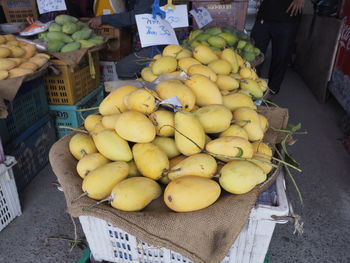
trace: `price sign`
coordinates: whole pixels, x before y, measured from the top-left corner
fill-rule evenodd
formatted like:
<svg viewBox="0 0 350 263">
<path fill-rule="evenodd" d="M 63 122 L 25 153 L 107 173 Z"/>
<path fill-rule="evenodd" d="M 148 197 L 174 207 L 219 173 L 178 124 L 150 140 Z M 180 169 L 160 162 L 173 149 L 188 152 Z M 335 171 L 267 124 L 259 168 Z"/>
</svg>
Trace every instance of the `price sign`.
<svg viewBox="0 0 350 263">
<path fill-rule="evenodd" d="M 37 4 L 38 8 L 40 14 L 42 14 L 55 11 L 60 11 L 67 10 L 66 3 L 65 5 L 65 0 L 37 0 Z"/>
<path fill-rule="evenodd" d="M 161 19 L 158 15 L 154 20 L 151 14 L 141 14 L 139 15 L 135 15 L 137 26 L 142 47 L 146 47 L 150 46 L 174 44 L 179 45 L 176 35 L 174 30 L 168 21 L 164 19 Z"/>
<path fill-rule="evenodd" d="M 169 9 L 165 10 L 164 7 L 161 7 L 162 10 L 166 12 L 166 18 L 165 18 L 171 25 L 174 28 L 188 27 L 189 26 L 188 17 L 188 12 L 187 5 L 176 5 L 176 7 L 174 10 L 171 8 L 167 8 Z"/>
<path fill-rule="evenodd" d="M 211 22 L 213 21 L 213 20 L 209 12 L 206 8 L 202 7 L 200 7 L 190 11 L 190 13 L 194 18 L 199 28 L 201 28 L 205 26 Z"/>
</svg>

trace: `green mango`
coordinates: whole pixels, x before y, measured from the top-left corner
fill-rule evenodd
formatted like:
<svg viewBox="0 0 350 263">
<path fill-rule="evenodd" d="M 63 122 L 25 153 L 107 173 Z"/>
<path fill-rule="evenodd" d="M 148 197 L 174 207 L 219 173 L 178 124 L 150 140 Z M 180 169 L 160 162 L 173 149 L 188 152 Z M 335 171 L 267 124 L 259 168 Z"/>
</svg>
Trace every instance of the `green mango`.
<svg viewBox="0 0 350 263">
<path fill-rule="evenodd" d="M 220 48 L 211 46 L 210 48 L 214 51 L 221 51 L 221 49 Z"/>
<path fill-rule="evenodd" d="M 243 40 L 240 40 L 237 45 L 237 49 L 242 49 L 246 46 L 247 42 Z"/>
<path fill-rule="evenodd" d="M 261 52 L 260 49 L 255 47 L 253 52 L 255 52 L 253 53 L 257 56 L 260 55 Z"/>
<path fill-rule="evenodd" d="M 47 35 L 47 39 L 50 40 L 59 40 L 64 42 L 67 43 L 73 42 L 73 40 L 69 35 L 65 34 L 62 32 L 48 32 Z"/>
<path fill-rule="evenodd" d="M 206 33 L 202 33 L 196 37 L 195 40 L 200 41 L 206 41 L 209 37 L 210 39 L 211 35 Z"/>
<path fill-rule="evenodd" d="M 221 33 L 222 33 L 222 32 L 221 28 L 215 27 L 211 28 L 209 28 L 205 30 L 205 33 L 207 33 L 211 35 L 217 35 Z"/>
<path fill-rule="evenodd" d="M 225 39 L 225 40 L 229 46 L 233 46 L 239 39 L 238 38 L 235 34 L 229 33 L 221 33 L 217 36 L 219 36 Z"/>
<path fill-rule="evenodd" d="M 74 33 L 79 30 L 79 25 L 78 25 L 74 23 L 67 23 L 62 26 L 62 32 L 66 34 L 72 35 Z"/>
<path fill-rule="evenodd" d="M 243 58 L 249 62 L 251 62 L 255 61 L 256 57 L 255 53 L 253 52 L 246 52 L 246 50 L 243 54 Z"/>
<path fill-rule="evenodd" d="M 55 23 L 53 23 L 49 26 L 48 31 L 51 32 L 62 32 L 62 28 L 59 24 Z"/>
<path fill-rule="evenodd" d="M 80 42 L 71 42 L 73 43 L 69 43 L 65 45 L 61 48 L 61 52 L 70 52 L 74 51 L 79 50 L 81 46 Z"/>
<path fill-rule="evenodd" d="M 65 42 L 64 42 L 60 40 L 49 40 L 46 45 L 46 50 L 49 52 L 60 52 L 60 50 L 61 50 L 64 45 L 65 47 Z"/>
<path fill-rule="evenodd" d="M 79 30 L 80 30 L 84 28 L 89 28 L 89 26 L 85 23 L 81 21 L 79 21 L 76 23 L 79 27 L 78 31 Z"/>
<path fill-rule="evenodd" d="M 203 30 L 195 30 L 191 32 L 189 36 L 189 40 L 194 40 L 199 34 L 203 33 Z"/>
<path fill-rule="evenodd" d="M 79 43 L 81 44 L 81 48 L 89 48 L 96 45 L 96 44 L 89 40 L 80 40 Z"/>
<path fill-rule="evenodd" d="M 89 39 L 92 33 L 92 30 L 88 28 L 84 28 L 84 29 L 78 31 L 73 34 L 72 37 L 75 41 L 84 40 Z"/>
<path fill-rule="evenodd" d="M 190 48 L 194 48 L 193 49 L 200 45 L 202 43 L 198 41 L 193 41 L 190 46 L 192 47 Z"/>
<path fill-rule="evenodd" d="M 200 43 L 201 44 L 209 47 L 211 45 L 206 41 L 199 41 Z"/>
<path fill-rule="evenodd" d="M 41 39 L 43 39 L 46 43 L 48 40 L 47 36 L 48 32 L 41 32 L 43 33 L 39 33 L 38 38 Z"/>
<path fill-rule="evenodd" d="M 211 36 L 207 41 L 211 46 L 219 48 L 224 48 L 226 45 L 226 40 L 219 36 Z"/>
<path fill-rule="evenodd" d="M 62 14 L 64 15 L 60 15 L 56 16 L 55 21 L 56 23 L 60 25 L 64 25 L 66 23 L 77 23 L 78 21 L 78 19 L 72 16 L 66 15 Z"/>
<path fill-rule="evenodd" d="M 103 43 L 103 37 L 101 36 L 93 36 L 92 38 L 88 39 L 88 40 L 96 45 L 99 45 Z"/>
<path fill-rule="evenodd" d="M 244 48 L 244 51 L 247 52 L 254 52 L 254 47 L 251 43 L 247 43 Z"/>
</svg>

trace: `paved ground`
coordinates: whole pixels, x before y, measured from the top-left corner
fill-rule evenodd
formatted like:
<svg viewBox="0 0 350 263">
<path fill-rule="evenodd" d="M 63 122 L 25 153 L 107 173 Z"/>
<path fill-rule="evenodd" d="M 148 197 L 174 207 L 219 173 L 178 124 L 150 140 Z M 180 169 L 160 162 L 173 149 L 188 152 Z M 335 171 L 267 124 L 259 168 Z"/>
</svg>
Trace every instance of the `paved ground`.
<svg viewBox="0 0 350 263">
<path fill-rule="evenodd" d="M 291 122 L 301 122 L 310 135 L 298 136 L 298 142 L 290 149 L 302 165 L 303 173 L 294 175 L 303 193 L 305 204 L 301 210 L 292 187 L 289 184 L 289 195 L 297 213 L 301 213 L 305 224 L 305 234 L 300 237 L 293 235 L 293 228 L 291 224 L 280 225 L 276 227 L 269 251 L 270 263 L 312 263 L 316 262 L 329 263 L 333 262 L 340 263 L 350 262 L 350 245 L 349 241 L 350 231 L 350 156 L 345 150 L 339 140 L 342 136 L 336 122 L 344 115 L 341 109 L 332 99 L 325 104 L 319 104 L 300 79 L 294 72 L 290 71 L 287 75 L 280 94 L 273 99 L 277 104 L 290 108 Z M 72 263 L 77 261 L 83 252 L 79 248 L 69 252 L 68 242 L 57 240 L 52 240 L 46 243 L 46 238 L 52 236 L 66 236 L 72 238 L 74 235 L 73 226 L 70 218 L 66 212 L 66 204 L 62 193 L 58 191 L 51 184 L 56 180 L 49 166 L 34 179 L 21 196 L 23 215 L 13 222 L 0 233 L 0 263 L 49 263 L 54 262 L 61 263 Z M 82 235 L 78 222 L 78 235 Z"/>
</svg>

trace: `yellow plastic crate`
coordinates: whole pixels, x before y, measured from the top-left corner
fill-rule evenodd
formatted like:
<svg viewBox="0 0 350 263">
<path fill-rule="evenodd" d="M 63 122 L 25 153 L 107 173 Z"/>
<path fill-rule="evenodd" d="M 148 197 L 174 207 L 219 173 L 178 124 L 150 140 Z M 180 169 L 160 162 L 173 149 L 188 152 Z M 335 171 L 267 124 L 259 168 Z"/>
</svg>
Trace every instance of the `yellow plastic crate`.
<svg viewBox="0 0 350 263">
<path fill-rule="evenodd" d="M 57 76 L 53 75 L 45 75 L 45 85 L 48 101 L 49 104 L 58 105 L 74 105 L 74 104 L 99 86 L 100 81 L 99 57 L 98 52 L 93 52 L 92 57 L 95 74 L 91 74 L 89 64 L 88 55 L 86 55 L 80 64 L 75 68 L 70 66 L 61 60 L 57 59 L 52 59 L 51 62 L 60 70 L 61 74 Z"/>
</svg>

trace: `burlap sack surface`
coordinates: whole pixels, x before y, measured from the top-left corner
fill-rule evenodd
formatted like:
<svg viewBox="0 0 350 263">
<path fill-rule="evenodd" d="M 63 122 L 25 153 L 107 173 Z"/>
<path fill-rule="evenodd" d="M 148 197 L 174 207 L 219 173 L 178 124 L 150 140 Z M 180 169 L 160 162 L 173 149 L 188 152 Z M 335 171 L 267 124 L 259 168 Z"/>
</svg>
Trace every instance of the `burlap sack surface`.
<svg viewBox="0 0 350 263">
<path fill-rule="evenodd" d="M 161 246 L 175 251 L 197 263 L 218 263 L 225 257 L 237 237 L 248 220 L 251 209 L 255 204 L 258 194 L 275 180 L 279 172 L 278 168 L 271 173 L 267 182 L 263 186 L 258 186 L 248 193 L 243 195 L 231 195 L 224 191 L 218 201 L 208 208 L 199 211 L 188 213 L 175 213 L 168 209 L 161 198 L 154 201 L 144 210 L 140 212 L 124 212 L 114 209 L 107 204 L 102 204 L 89 211 L 83 211 L 82 208 L 92 206 L 96 202 L 85 196 L 72 205 L 71 201 L 82 194 L 81 186 L 82 180 L 75 171 L 77 162 L 68 150 L 69 139 L 75 134 L 71 133 L 54 144 L 50 152 L 50 162 L 59 182 L 64 190 L 68 211 L 72 216 L 76 217 L 85 215 L 92 216 L 105 220 L 148 243 L 157 246 Z M 277 118 L 280 122 L 270 119 L 271 127 L 283 129 L 288 119 L 288 111 L 284 109 L 267 109 L 263 107 L 259 110 L 268 118 Z M 280 137 L 270 130 L 269 136 L 274 144 Z"/>
</svg>

